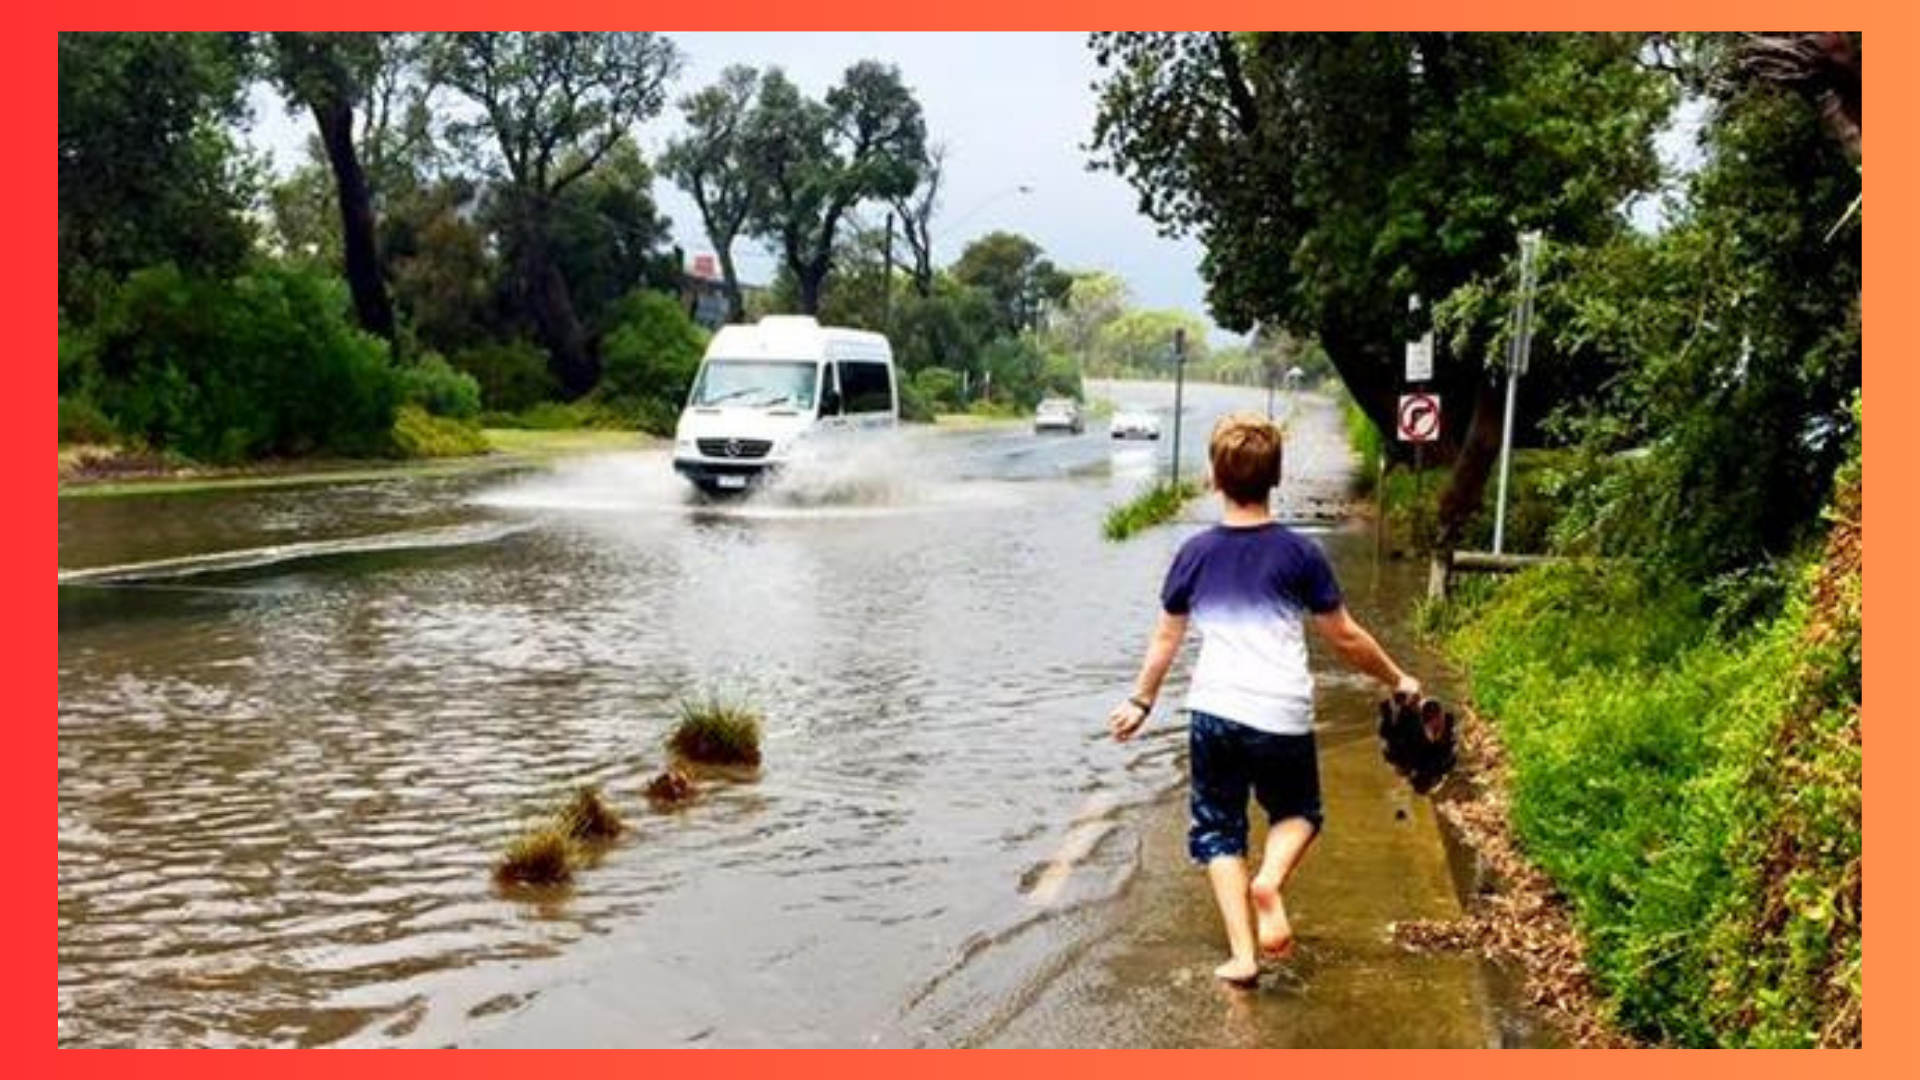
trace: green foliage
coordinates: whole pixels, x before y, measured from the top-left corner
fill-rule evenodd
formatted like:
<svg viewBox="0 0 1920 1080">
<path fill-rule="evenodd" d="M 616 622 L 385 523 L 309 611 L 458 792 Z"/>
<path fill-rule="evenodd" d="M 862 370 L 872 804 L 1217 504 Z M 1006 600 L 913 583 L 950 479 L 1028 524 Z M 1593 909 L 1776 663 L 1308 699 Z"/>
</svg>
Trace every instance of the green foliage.
<svg viewBox="0 0 1920 1080">
<path fill-rule="evenodd" d="M 1478 34 L 1136 33 L 1094 34 L 1100 104 L 1092 142 L 1098 165 L 1116 171 L 1139 192 L 1141 209 L 1165 227 L 1198 236 L 1213 317 L 1227 329 L 1278 328 L 1321 343 L 1350 391 L 1378 424 L 1390 423 L 1405 343 L 1426 328 L 1426 314 L 1395 319 L 1415 292 L 1432 304 L 1462 287 L 1502 275 L 1522 229 L 1539 228 L 1559 242 L 1591 244 L 1628 231 L 1622 206 L 1653 191 L 1660 178 L 1654 143 L 1679 92 L 1673 79 L 1641 60 L 1646 38 L 1627 34 Z M 1440 356 L 1435 387 L 1449 402 L 1481 403 L 1487 350 L 1473 348 Z M 1497 324 L 1476 323 L 1477 340 L 1484 340 Z M 1468 431 L 1466 410 L 1448 431 Z M 1484 443 L 1464 450 L 1484 459 Z M 1467 511 L 1478 492 L 1462 492 Z"/>
<path fill-rule="evenodd" d="M 1577 362 L 1605 374 L 1608 391 L 1566 407 L 1557 425 L 1596 456 L 1634 450 L 1636 457 L 1607 484 L 1584 490 L 1572 510 L 1587 546 L 1660 559 L 1701 581 L 1766 562 L 1808 541 L 1855 426 L 1847 407 L 1861 386 L 1861 233 L 1854 229 L 1828 235 L 1859 191 L 1860 177 L 1842 149 L 1825 136 L 1815 109 L 1784 89 L 1736 83 L 1717 105 L 1703 142 L 1707 157 L 1673 223 L 1656 238 L 1630 238 L 1572 256 L 1542 297 L 1543 323 Z"/>
<path fill-rule="evenodd" d="M 889 333 L 899 366 L 910 373 L 934 366 L 979 374 L 979 355 L 988 338 L 992 318 L 989 301 L 981 291 L 961 286 L 946 274 L 935 278 L 931 295 L 922 297 L 914 293 L 897 298 L 893 323 Z"/>
<path fill-rule="evenodd" d="M 926 158 L 924 117 L 920 106 L 894 66 L 868 60 L 852 64 L 822 102 L 809 98 L 778 68 L 767 70 L 760 78 L 757 98 L 741 132 L 743 166 L 759 181 L 747 228 L 778 250 L 796 289 L 796 304 L 802 312 L 817 313 L 834 260 L 835 242 L 847 210 L 862 201 L 902 199 L 913 191 Z"/>
<path fill-rule="evenodd" d="M 335 283 L 293 270 L 261 269 L 225 281 L 189 276 L 169 266 L 138 271 L 108 298 L 88 335 L 101 382 L 97 403 L 124 435 L 201 460 L 230 463 L 266 456 L 324 452 L 364 456 L 384 453 L 400 389 L 384 343 L 356 330 L 346 317 L 343 290 Z"/>
<path fill-rule="evenodd" d="M 479 387 L 483 407 L 493 411 L 517 412 L 551 399 L 559 390 L 550 372 L 546 354 L 538 345 L 521 340 L 488 344 L 462 350 L 453 355 L 453 365 L 475 379 Z"/>
<path fill-rule="evenodd" d="M 962 382 L 958 373 L 943 367 L 925 367 L 903 380 L 903 385 L 910 381 L 916 397 L 934 411 L 954 411 L 962 406 L 961 394 Z"/>
<path fill-rule="evenodd" d="M 745 704 L 710 695 L 704 700 L 683 702 L 679 721 L 667 740 L 670 749 L 684 760 L 700 764 L 758 766 L 761 761 L 761 719 L 758 712 Z"/>
<path fill-rule="evenodd" d="M 685 400 L 710 336 L 689 318 L 676 300 L 658 292 L 636 291 L 623 298 L 611 311 L 611 327 L 602 343 L 602 379 L 598 392 L 611 398 L 638 398 L 672 403 L 675 409 Z"/>
<path fill-rule="evenodd" d="M 60 444 L 111 444 L 118 441 L 119 433 L 110 420 L 89 398 L 82 396 L 70 397 L 63 395 L 58 398 L 58 440 Z"/>
<path fill-rule="evenodd" d="M 754 68 L 734 64 L 723 70 L 717 82 L 680 100 L 687 134 L 670 142 L 659 160 L 660 170 L 693 196 L 711 245 L 721 261 L 722 272 L 737 307 L 739 286 L 731 258 L 734 242 L 743 232 L 754 209 L 765 200 L 764 179 L 746 155 L 745 122 L 758 91 L 760 76 Z M 729 314 L 735 320 L 744 313 L 736 309 Z"/>
<path fill-rule="evenodd" d="M 993 400 L 1014 405 L 1023 410 L 1031 410 L 1044 394 L 1044 380 L 1047 368 L 1047 358 L 1032 341 L 1022 338 L 1000 338 L 989 343 L 981 354 L 980 365 L 990 381 L 990 395 Z"/>
<path fill-rule="evenodd" d="M 399 369 L 399 380 L 401 400 L 418 406 L 434 416 L 465 420 L 477 418 L 481 408 L 481 390 L 478 382 L 471 374 L 456 369 L 437 354 L 430 353 Z"/>
<path fill-rule="evenodd" d="M 1200 493 L 1198 483 L 1188 480 L 1176 486 L 1169 481 L 1156 482 L 1127 503 L 1113 507 L 1103 521 L 1103 534 L 1108 541 L 1124 541 L 1139 532 L 1172 519 L 1186 503 Z"/>
<path fill-rule="evenodd" d="M 391 434 L 393 452 L 403 458 L 433 458 L 467 456 L 488 453 L 491 448 L 481 429 L 472 421 L 434 416 L 419 405 L 407 404 L 400 407 L 396 412 Z"/>
<path fill-rule="evenodd" d="M 936 408 L 920 391 L 914 378 L 901 377 L 897 386 L 899 416 L 902 421 L 914 423 L 932 423 L 936 418 Z"/>
<path fill-rule="evenodd" d="M 1363 487 L 1363 494 L 1375 481 L 1376 465 L 1384 450 L 1384 439 L 1381 431 L 1364 410 L 1349 395 L 1341 394 L 1342 419 L 1350 447 L 1361 462 L 1356 478 Z"/>
<path fill-rule="evenodd" d="M 1088 360 L 1088 370 L 1102 376 L 1120 375 L 1153 378 L 1170 378 L 1174 365 L 1173 348 L 1176 331 L 1184 333 L 1188 363 L 1204 363 L 1208 355 L 1205 322 L 1191 313 L 1174 310 L 1129 310 L 1104 325 L 1096 335 L 1092 354 Z"/>
<path fill-rule="evenodd" d="M 1795 598 L 1778 616 L 1743 632 L 1715 631 L 1701 593 L 1638 564 L 1539 568 L 1455 601 L 1453 612 L 1433 617 L 1471 673 L 1476 705 L 1498 722 L 1512 761 L 1512 820 L 1527 851 L 1573 900 L 1599 984 L 1617 1003 L 1622 1020 L 1645 1037 L 1686 1044 L 1831 1045 L 1858 1041 L 1860 986 L 1860 582 L 1855 502 L 1845 497 L 1827 558 L 1796 576 Z"/>
<path fill-rule="evenodd" d="M 236 270 L 248 254 L 252 231 L 244 215 L 253 181 L 229 127 L 243 115 L 247 48 L 244 34 L 168 32 L 61 32 L 58 39 L 59 211 L 59 286 L 62 306 L 88 320 L 105 292 L 138 267 L 170 262 L 192 273 L 219 276 Z"/>
<path fill-rule="evenodd" d="M 981 291 L 991 303 L 994 333 L 1011 336 L 1030 328 L 1041 302 L 1056 303 L 1065 298 L 1073 279 L 1055 268 L 1035 242 L 1018 234 L 996 230 L 969 243 L 950 271 L 957 282 Z"/>
<path fill-rule="evenodd" d="M 379 246 L 386 263 L 396 303 L 423 348 L 452 356 L 473 348 L 511 341 L 511 324 L 530 320 L 512 317 L 514 305 L 505 304 L 503 272 L 494 249 L 498 243 L 478 218 L 478 198 L 474 183 L 458 178 L 411 186 L 386 196 L 381 217 Z"/>
</svg>

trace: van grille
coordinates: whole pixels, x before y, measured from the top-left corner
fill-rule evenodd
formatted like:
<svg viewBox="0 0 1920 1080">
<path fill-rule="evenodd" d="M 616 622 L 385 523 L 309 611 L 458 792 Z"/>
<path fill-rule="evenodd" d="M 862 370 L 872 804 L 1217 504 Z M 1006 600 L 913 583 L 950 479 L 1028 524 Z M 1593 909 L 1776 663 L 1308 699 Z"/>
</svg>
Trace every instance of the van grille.
<svg viewBox="0 0 1920 1080">
<path fill-rule="evenodd" d="M 699 439 L 696 443 L 701 455 L 712 458 L 745 459 L 756 459 L 763 458 L 771 451 L 772 441 L 762 439 Z"/>
</svg>

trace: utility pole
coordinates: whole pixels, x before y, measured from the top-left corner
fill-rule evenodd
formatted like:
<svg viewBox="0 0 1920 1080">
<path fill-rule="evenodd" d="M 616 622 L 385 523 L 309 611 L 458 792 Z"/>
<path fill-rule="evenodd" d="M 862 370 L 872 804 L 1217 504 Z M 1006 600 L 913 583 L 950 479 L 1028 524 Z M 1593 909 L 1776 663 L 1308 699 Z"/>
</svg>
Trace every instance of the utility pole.
<svg viewBox="0 0 1920 1080">
<path fill-rule="evenodd" d="M 893 242 L 895 223 L 895 213 L 889 210 L 886 217 L 884 248 L 884 261 L 883 284 L 884 293 L 883 316 L 883 330 L 890 334 L 892 330 L 893 308 L 892 283 L 893 279 Z"/>
<path fill-rule="evenodd" d="M 1184 363 L 1186 349 L 1184 327 L 1175 327 L 1173 339 L 1173 353 L 1176 372 L 1176 389 L 1174 405 L 1172 456 L 1171 469 L 1173 486 L 1177 488 L 1180 481 L 1180 457 L 1183 405 Z"/>
<path fill-rule="evenodd" d="M 1503 552 L 1504 532 L 1515 417 L 1518 378 L 1525 374 L 1530 354 L 1537 251 L 1542 236 L 1536 230 L 1520 235 L 1520 282 L 1508 355 L 1508 373 L 1492 552 L 1497 555 Z"/>
</svg>

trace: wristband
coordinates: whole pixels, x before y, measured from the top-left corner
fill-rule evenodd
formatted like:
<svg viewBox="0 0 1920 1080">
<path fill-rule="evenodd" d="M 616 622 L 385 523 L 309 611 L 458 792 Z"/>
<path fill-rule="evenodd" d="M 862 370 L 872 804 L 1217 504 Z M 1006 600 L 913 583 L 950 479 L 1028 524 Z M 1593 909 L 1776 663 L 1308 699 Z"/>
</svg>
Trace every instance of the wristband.
<svg viewBox="0 0 1920 1080">
<path fill-rule="evenodd" d="M 1153 702 L 1136 695 L 1128 698 L 1128 703 L 1133 705 L 1141 710 L 1143 714 L 1151 714 L 1153 707 Z"/>
</svg>

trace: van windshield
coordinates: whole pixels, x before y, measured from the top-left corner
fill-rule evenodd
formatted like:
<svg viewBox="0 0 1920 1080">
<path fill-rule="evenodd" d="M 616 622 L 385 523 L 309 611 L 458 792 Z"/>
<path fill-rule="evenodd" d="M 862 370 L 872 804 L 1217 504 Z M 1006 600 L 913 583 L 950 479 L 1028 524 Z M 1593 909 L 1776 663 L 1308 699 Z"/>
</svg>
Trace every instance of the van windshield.
<svg viewBox="0 0 1920 1080">
<path fill-rule="evenodd" d="M 785 405 L 809 411 L 814 405 L 818 364 L 813 361 L 744 360 L 712 359 L 703 366 L 693 391 L 692 401 L 695 406 L 709 406 L 727 403 L 763 407 Z"/>
</svg>

